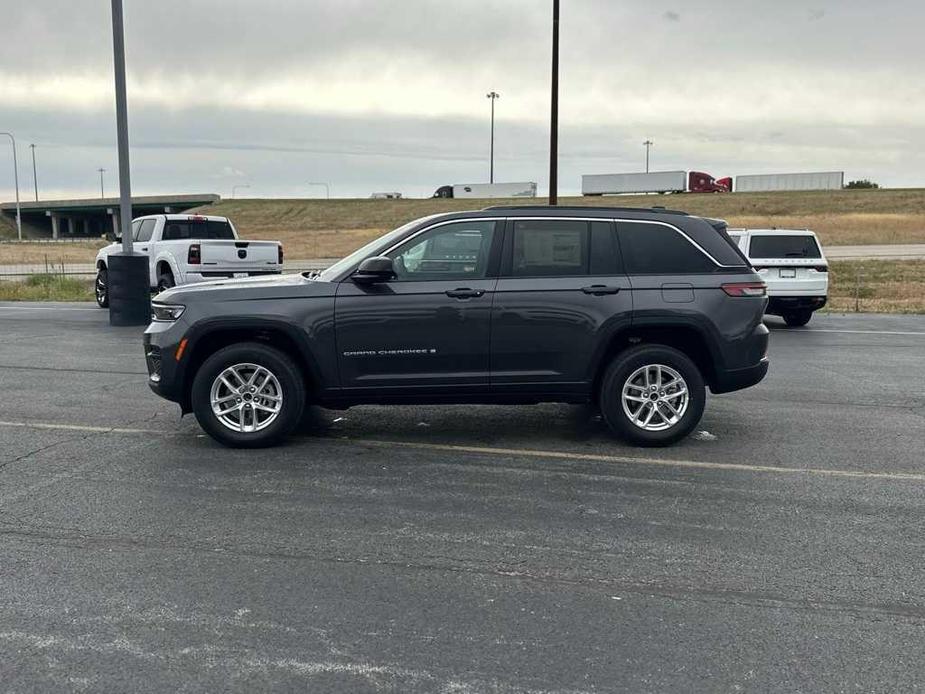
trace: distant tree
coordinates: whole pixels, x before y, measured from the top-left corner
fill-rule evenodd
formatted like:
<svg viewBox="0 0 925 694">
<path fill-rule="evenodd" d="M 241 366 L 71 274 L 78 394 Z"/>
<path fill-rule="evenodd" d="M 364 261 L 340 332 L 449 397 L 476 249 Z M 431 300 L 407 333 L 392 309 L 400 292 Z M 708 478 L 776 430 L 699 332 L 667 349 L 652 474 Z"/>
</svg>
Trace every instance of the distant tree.
<svg viewBox="0 0 925 694">
<path fill-rule="evenodd" d="M 875 182 L 873 182 L 868 179 L 862 179 L 858 180 L 851 181 L 844 187 L 847 189 L 878 189 L 881 187 Z"/>
</svg>

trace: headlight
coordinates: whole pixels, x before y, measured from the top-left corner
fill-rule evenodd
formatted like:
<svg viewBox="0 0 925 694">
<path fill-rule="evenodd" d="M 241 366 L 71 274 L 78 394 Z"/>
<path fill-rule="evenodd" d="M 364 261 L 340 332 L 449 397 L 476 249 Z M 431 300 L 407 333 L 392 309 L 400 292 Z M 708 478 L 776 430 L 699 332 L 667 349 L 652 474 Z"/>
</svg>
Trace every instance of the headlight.
<svg viewBox="0 0 925 694">
<path fill-rule="evenodd" d="M 176 305 L 156 303 L 152 303 L 152 321 L 168 322 L 177 321 L 185 310 L 185 306 L 181 305 Z"/>
</svg>

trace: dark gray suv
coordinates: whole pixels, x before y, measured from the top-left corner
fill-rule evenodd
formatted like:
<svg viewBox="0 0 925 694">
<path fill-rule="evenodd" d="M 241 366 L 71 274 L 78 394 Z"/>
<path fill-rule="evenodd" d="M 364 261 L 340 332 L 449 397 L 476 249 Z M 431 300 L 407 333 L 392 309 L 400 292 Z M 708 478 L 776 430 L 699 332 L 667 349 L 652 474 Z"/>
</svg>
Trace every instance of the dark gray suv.
<svg viewBox="0 0 925 694">
<path fill-rule="evenodd" d="M 768 330 L 761 321 L 767 301 L 765 285 L 725 232 L 725 223 L 660 208 L 502 207 L 421 218 L 391 231 L 320 273 L 210 283 L 168 290 L 155 297 L 152 322 L 144 336 L 150 386 L 157 394 L 179 403 L 184 414 L 193 411 L 204 431 L 230 446 L 265 446 L 279 441 L 298 425 L 308 404 L 338 409 L 360 404 L 433 403 L 596 403 L 609 427 L 622 438 L 638 445 L 667 445 L 689 434 L 702 417 L 707 388 L 719 394 L 759 383 L 767 371 Z"/>
</svg>

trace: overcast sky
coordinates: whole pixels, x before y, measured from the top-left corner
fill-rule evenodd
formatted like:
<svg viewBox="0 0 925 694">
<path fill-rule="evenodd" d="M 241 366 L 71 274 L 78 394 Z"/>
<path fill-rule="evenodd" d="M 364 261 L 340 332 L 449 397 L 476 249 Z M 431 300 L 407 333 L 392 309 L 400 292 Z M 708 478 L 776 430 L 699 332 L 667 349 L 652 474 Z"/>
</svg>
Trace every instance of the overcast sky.
<svg viewBox="0 0 925 694">
<path fill-rule="evenodd" d="M 333 195 L 355 197 L 392 189 L 413 196 L 429 195 L 438 185 L 488 180 L 489 90 L 497 90 L 496 181 L 547 181 L 551 0 L 182 0 L 125 0 L 133 190 L 138 194 L 215 192 L 228 197 L 234 184 L 249 185 L 238 196 L 304 196 L 324 194 L 308 182 L 329 181 Z M 848 178 L 868 177 L 890 187 L 925 186 L 925 52 L 920 48 L 925 6 L 921 0 L 759 0 L 717 1 L 561 0 L 560 193 L 578 192 L 581 174 L 638 171 L 644 167 L 644 139 L 652 138 L 652 170 L 697 169 L 719 175 L 844 169 Z M 41 197 L 98 195 L 98 167 L 106 167 L 107 194 L 117 193 L 110 4 L 108 0 L 0 0 L 0 130 L 12 130 L 18 141 L 23 199 L 34 196 L 29 143 L 35 143 Z M 8 148 L 0 142 L 0 199 L 14 197 Z"/>
</svg>

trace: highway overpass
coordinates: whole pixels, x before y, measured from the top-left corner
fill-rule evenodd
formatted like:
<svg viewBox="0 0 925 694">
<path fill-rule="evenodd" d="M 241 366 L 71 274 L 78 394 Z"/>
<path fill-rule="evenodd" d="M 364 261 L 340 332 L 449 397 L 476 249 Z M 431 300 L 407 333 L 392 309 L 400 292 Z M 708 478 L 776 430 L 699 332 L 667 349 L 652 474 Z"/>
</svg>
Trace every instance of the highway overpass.
<svg viewBox="0 0 925 694">
<path fill-rule="evenodd" d="M 50 200 L 20 203 L 24 235 L 33 238 L 75 238 L 98 237 L 106 233 L 116 233 L 119 228 L 119 198 L 99 198 L 95 199 Z M 217 202 L 221 197 L 216 194 L 141 196 L 131 198 L 133 217 L 161 213 L 177 213 Z M 0 203 L 0 213 L 15 225 L 16 207 L 15 202 Z"/>
</svg>

